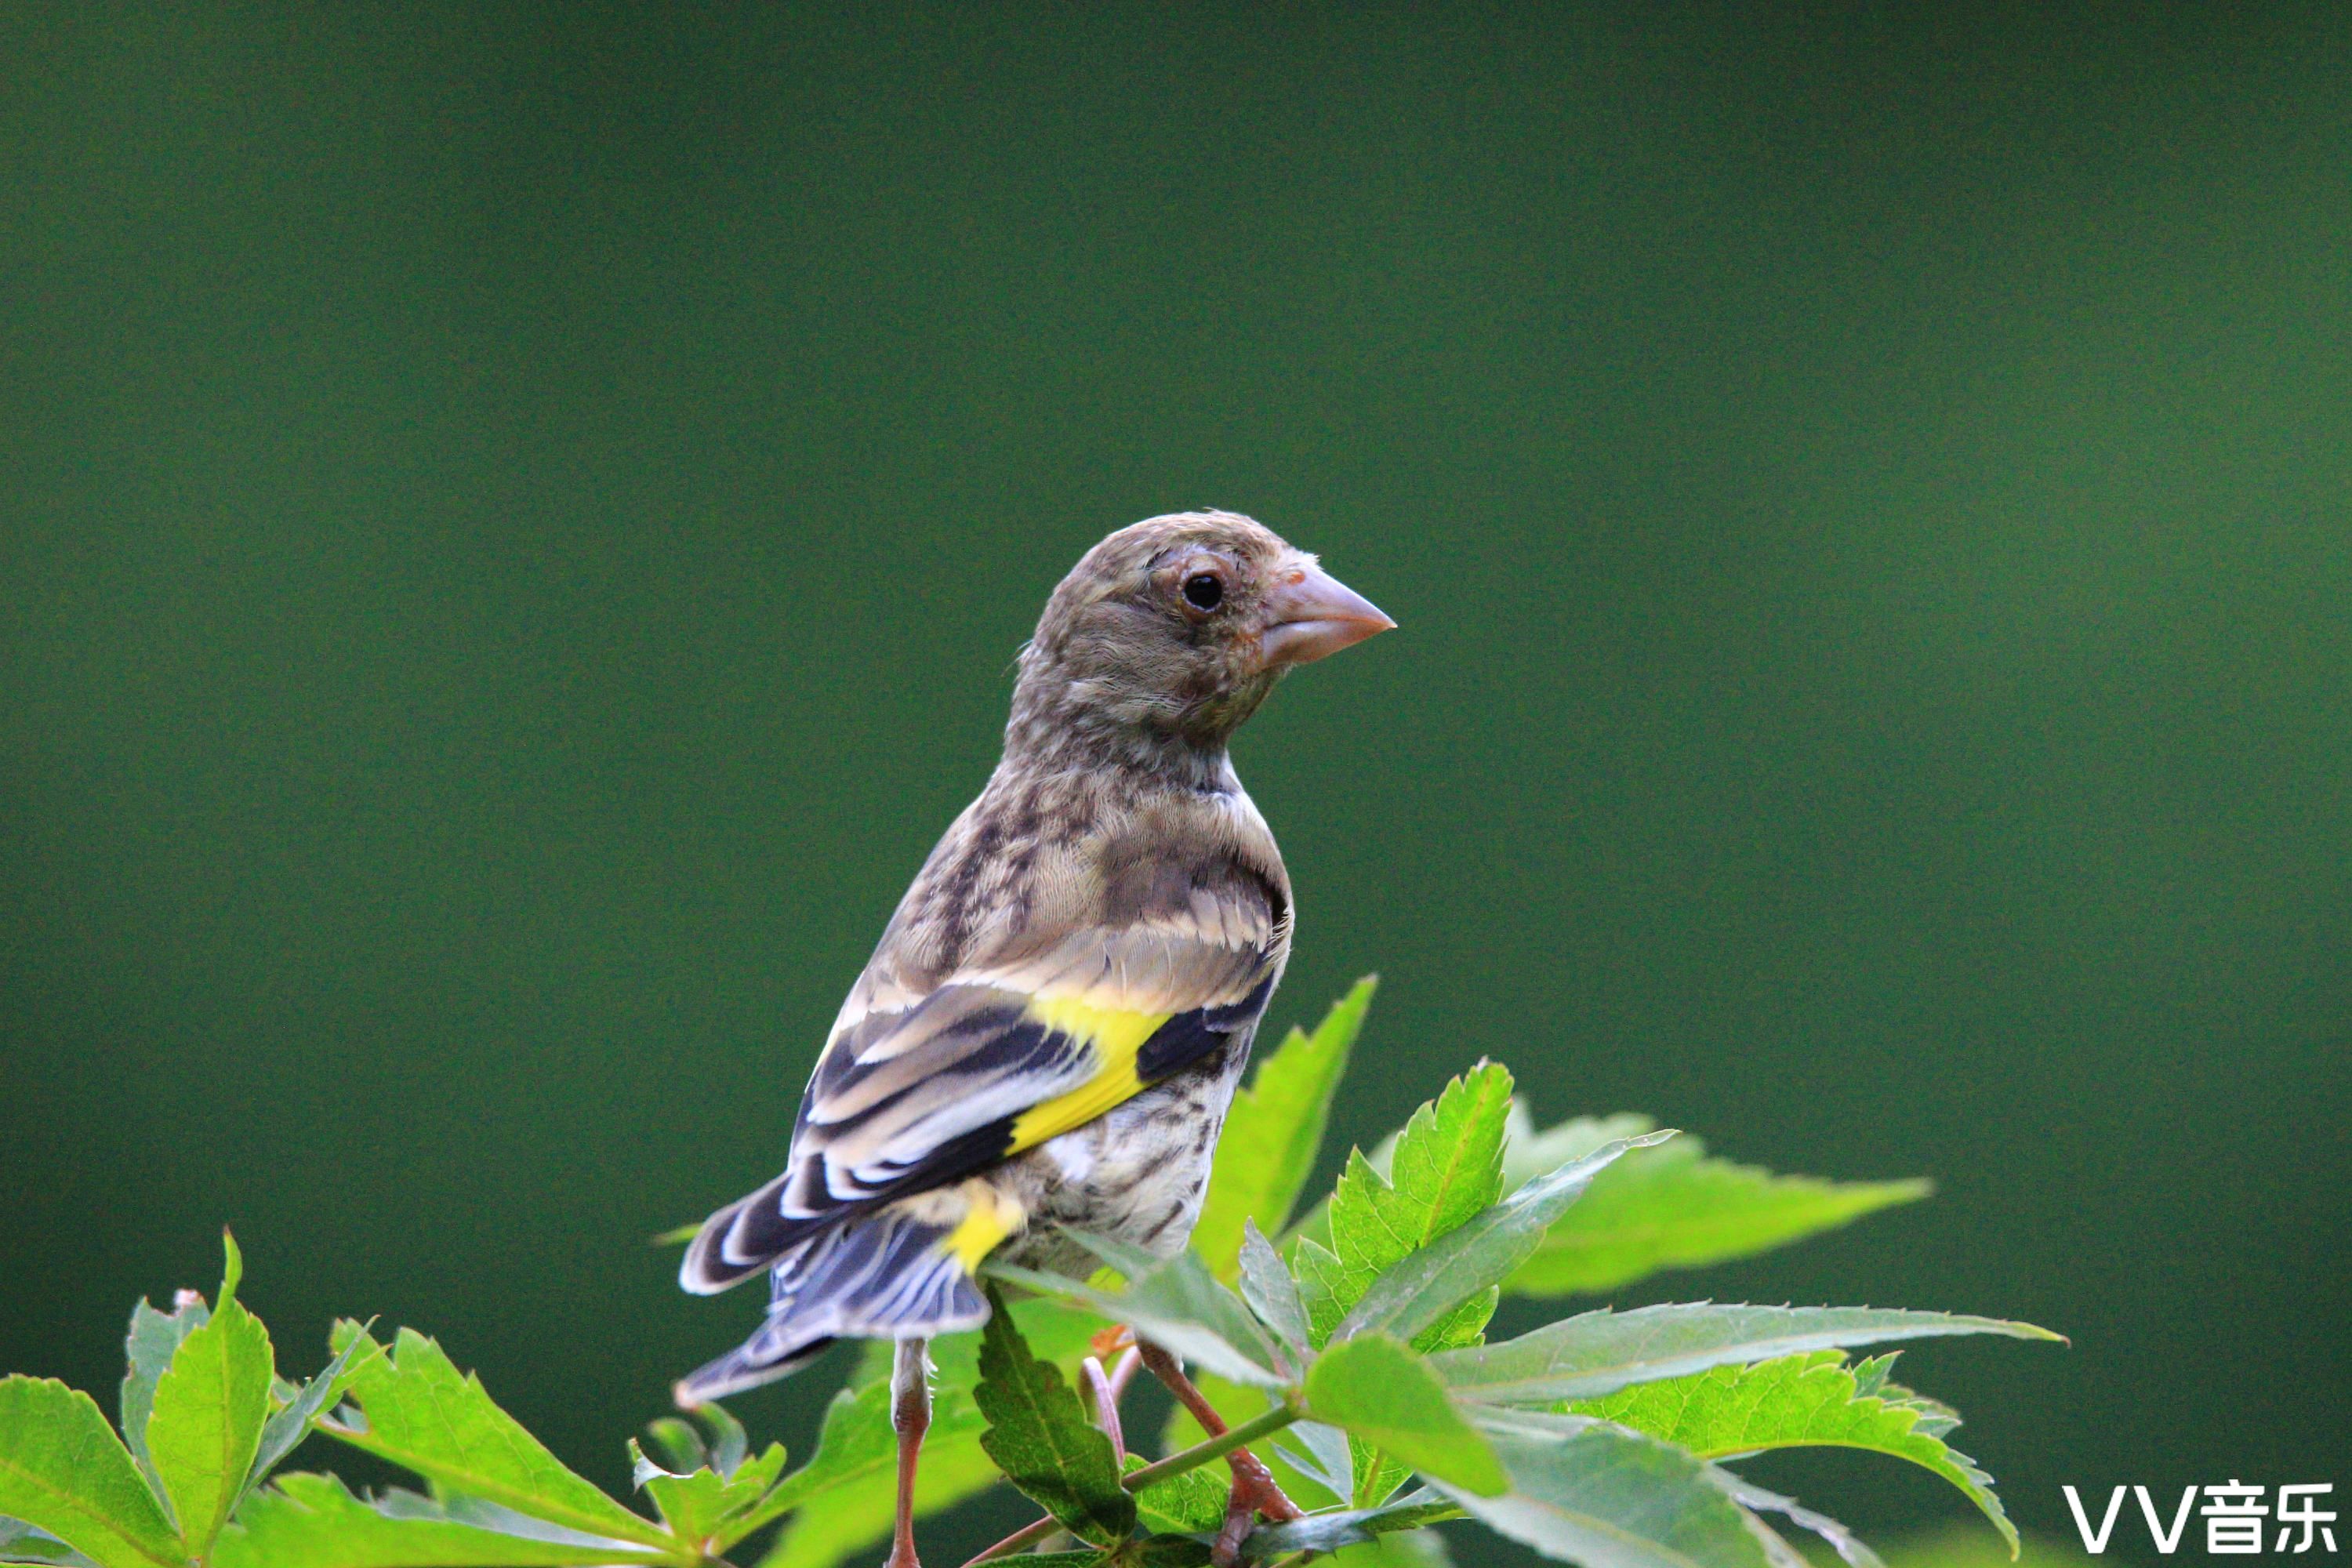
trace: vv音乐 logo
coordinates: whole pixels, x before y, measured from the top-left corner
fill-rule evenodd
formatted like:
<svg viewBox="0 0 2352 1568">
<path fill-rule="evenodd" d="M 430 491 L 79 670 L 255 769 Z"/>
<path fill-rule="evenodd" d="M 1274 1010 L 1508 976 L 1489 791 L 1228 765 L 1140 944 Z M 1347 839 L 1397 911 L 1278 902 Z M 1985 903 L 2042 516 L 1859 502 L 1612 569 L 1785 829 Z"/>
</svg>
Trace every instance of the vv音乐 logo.
<svg viewBox="0 0 2352 1568">
<path fill-rule="evenodd" d="M 2231 1479 L 2227 1484 L 2186 1487 L 2168 1522 L 2146 1486 L 2130 1487 L 2158 1552 L 2169 1555 L 2180 1548 L 2200 1494 L 2207 1500 L 2199 1513 L 2205 1521 L 2203 1550 L 2216 1555 L 2294 1554 L 2338 1551 L 2333 1525 L 2338 1514 L 2318 1505 L 2335 1490 L 2332 1483 L 2285 1484 L 2275 1488 L 2275 1508 L 2265 1503 L 2270 1489 Z M 2122 1512 L 2126 1487 L 2113 1487 L 2095 1529 L 2075 1486 L 2062 1488 L 2086 1551 L 2095 1555 L 2106 1552 Z M 2276 1525 L 2275 1536 L 2266 1539 L 2271 1525 Z"/>
</svg>

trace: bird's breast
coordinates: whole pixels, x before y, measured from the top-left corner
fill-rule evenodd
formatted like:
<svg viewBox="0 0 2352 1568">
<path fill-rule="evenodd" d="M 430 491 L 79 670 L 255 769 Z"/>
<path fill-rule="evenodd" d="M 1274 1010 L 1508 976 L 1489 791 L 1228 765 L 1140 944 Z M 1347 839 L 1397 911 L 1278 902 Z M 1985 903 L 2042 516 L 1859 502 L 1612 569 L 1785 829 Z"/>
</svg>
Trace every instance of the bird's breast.
<svg viewBox="0 0 2352 1568">
<path fill-rule="evenodd" d="M 1059 1226 L 1107 1235 L 1165 1257 L 1182 1249 L 1198 1218 L 1219 1134 L 1248 1056 L 1254 1026 L 1218 1054 L 1144 1091 L 1087 1125 L 1051 1141 L 1008 1163 L 1002 1174 L 1033 1215 L 1029 1232 L 1007 1255 L 1028 1267 L 1091 1272 L 1091 1258 L 1055 1233 Z"/>
</svg>

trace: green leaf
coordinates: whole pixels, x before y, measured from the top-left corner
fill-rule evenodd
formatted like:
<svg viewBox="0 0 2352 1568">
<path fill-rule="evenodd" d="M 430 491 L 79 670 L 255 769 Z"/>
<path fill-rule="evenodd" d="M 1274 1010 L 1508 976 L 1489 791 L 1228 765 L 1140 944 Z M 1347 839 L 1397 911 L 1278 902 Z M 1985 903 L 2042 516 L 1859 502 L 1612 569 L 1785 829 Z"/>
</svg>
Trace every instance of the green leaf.
<svg viewBox="0 0 2352 1568">
<path fill-rule="evenodd" d="M 1129 1277 L 1125 1289 L 1114 1289 L 996 1262 L 984 1266 L 988 1276 L 1081 1304 L 1111 1321 L 1128 1324 L 1139 1334 L 1186 1360 L 1234 1381 L 1273 1387 L 1287 1384 L 1270 1342 L 1244 1304 L 1189 1251 L 1163 1260 L 1107 1238 L 1074 1231 L 1066 1234 Z"/>
<path fill-rule="evenodd" d="M 1244 1237 L 1239 1260 L 1239 1289 L 1249 1309 L 1297 1356 L 1304 1357 L 1310 1348 L 1311 1328 L 1297 1285 L 1280 1256 L 1251 1220 L 1244 1220 Z"/>
<path fill-rule="evenodd" d="M 722 1552 L 749 1530 L 730 1530 L 730 1524 L 762 1500 L 782 1473 L 787 1453 L 781 1444 L 773 1444 L 756 1458 L 745 1462 L 738 1453 L 730 1475 L 703 1465 L 683 1471 L 670 1471 L 649 1460 L 634 1438 L 628 1445 L 636 1483 L 654 1502 L 664 1521 L 680 1540 Z"/>
<path fill-rule="evenodd" d="M 743 1427 L 716 1405 L 696 1405 L 696 1412 L 718 1432 L 718 1448 L 705 1451 L 709 1462 L 697 1462 L 687 1469 L 666 1469 L 646 1457 L 635 1437 L 628 1440 L 628 1455 L 637 1483 L 677 1539 L 720 1552 L 758 1527 L 741 1528 L 735 1521 L 765 1499 L 783 1470 L 783 1444 L 771 1444 L 756 1461 L 743 1458 Z M 687 1427 L 696 1448 L 703 1448 L 702 1436 Z"/>
<path fill-rule="evenodd" d="M 1309 1237 L 1298 1242 L 1299 1279 L 1316 1345 L 1323 1345 L 1380 1275 L 1493 1204 L 1502 1190 L 1501 1153 L 1512 1082 L 1509 1071 L 1496 1064 L 1483 1064 L 1449 1084 L 1438 1100 L 1419 1109 L 1398 1139 L 1387 1176 L 1376 1170 L 1360 1151 L 1353 1152 L 1328 1208 L 1328 1248 Z"/>
<path fill-rule="evenodd" d="M 95 1568 L 92 1560 L 63 1542 L 21 1521 L 0 1515 L 0 1564 L 35 1564 L 48 1568 Z"/>
<path fill-rule="evenodd" d="M 983 1331 L 975 1398 L 989 1425 L 981 1444 L 1011 1482 L 1081 1538 L 1106 1546 L 1133 1532 L 1137 1506 L 1121 1484 L 1121 1472 L 1108 1436 L 1089 1422 L 1076 1394 L 1056 1366 L 1037 1359 L 992 1290 L 992 1314 Z"/>
<path fill-rule="evenodd" d="M 1161 1535 L 1123 1542 L 1097 1561 L 1106 1568 L 1208 1568 L 1213 1560 L 1211 1550 L 1206 1544 L 1182 1536 Z"/>
<path fill-rule="evenodd" d="M 1297 1242 L 1293 1262 L 1316 1346 L 1324 1345 L 1381 1275 L 1489 1207 L 1502 1190 L 1501 1157 L 1511 1093 L 1511 1076 L 1498 1065 L 1483 1062 L 1416 1112 L 1388 1150 L 1384 1171 L 1355 1151 L 1321 1218 L 1330 1245 L 1307 1236 Z M 1472 1296 L 1410 1336 L 1415 1349 L 1423 1351 L 1476 1342 L 1494 1310 L 1498 1292 L 1490 1289 Z M 1405 1471 L 1360 1440 L 1351 1440 L 1357 1504 L 1376 1504 L 1402 1482 Z"/>
<path fill-rule="evenodd" d="M 890 1533 L 895 1502 L 895 1478 L 888 1468 L 866 1471 L 826 1489 L 819 1504 L 801 1509 L 761 1563 L 759 1568 L 831 1568 L 873 1547 Z M 980 1445 L 976 1432 L 936 1447 L 927 1439 L 915 1490 L 916 1517 L 929 1517 L 987 1490 L 1003 1479 Z"/>
<path fill-rule="evenodd" d="M 1344 1429 L 1423 1475 L 1483 1497 L 1504 1491 L 1508 1480 L 1490 1447 L 1454 1405 L 1444 1384 L 1428 1363 L 1400 1339 L 1374 1330 L 1334 1344 L 1311 1367 L 1305 1389 L 1313 1418 Z"/>
<path fill-rule="evenodd" d="M 1633 1138 L 1657 1129 L 1654 1119 L 1636 1113 L 1620 1113 L 1601 1117 L 1579 1117 L 1538 1131 L 1526 1099 L 1516 1099 L 1507 1115 L 1504 1168 L 1506 1191 L 1513 1190 L 1544 1173 L 1581 1158 L 1611 1141 Z"/>
<path fill-rule="evenodd" d="M 1169 1476 L 1134 1493 L 1140 1521 L 1148 1531 L 1163 1533 L 1213 1533 L 1223 1526 L 1231 1482 L 1222 1466 L 1199 1468 Z M 1131 1453 L 1124 1458 L 1123 1474 L 1130 1474 L 1148 1463 L 1141 1456 Z"/>
<path fill-rule="evenodd" d="M 353 1495 L 331 1475 L 289 1474 L 251 1499 L 216 1543 L 209 1568 L 533 1568 L 659 1563 L 673 1557 L 638 1546 L 567 1531 L 511 1532 L 452 1517 L 441 1505 L 413 1493 L 395 1491 L 372 1504 Z"/>
<path fill-rule="evenodd" d="M 241 1257 L 233 1239 L 225 1233 L 226 1269 L 218 1303 L 205 1324 L 185 1335 L 156 1386 L 145 1435 L 148 1456 L 171 1503 L 189 1555 L 203 1558 L 246 1487 L 269 1413 L 275 1356 L 266 1328 L 235 1297 L 241 1276 Z"/>
<path fill-rule="evenodd" d="M 1344 1509 L 1351 1501 L 1354 1490 L 1354 1470 L 1349 1439 L 1345 1432 L 1319 1422 L 1301 1419 L 1276 1436 L 1270 1453 Z M 1299 1493 L 1286 1480 L 1284 1489 L 1297 1500 L 1303 1500 L 1312 1507 L 1312 1495 Z"/>
<path fill-rule="evenodd" d="M 1946 1408 L 1884 1381 L 1884 1361 L 1863 1373 L 1874 1392 L 1865 1392 L 1840 1352 L 1833 1350 L 1793 1355 L 1755 1365 L 1717 1367 L 1696 1375 L 1627 1388 L 1602 1398 L 1578 1402 L 1574 1411 L 1640 1429 L 1708 1459 L 1790 1447 L 1831 1446 L 1865 1449 L 1906 1458 L 1944 1478 L 1970 1499 L 2015 1552 L 2018 1535 L 1991 1490 L 1991 1479 L 1941 1440 L 1949 1414 Z"/>
<path fill-rule="evenodd" d="M 707 1462 L 721 1478 L 733 1479 L 750 1456 L 749 1436 L 741 1424 L 719 1403 L 709 1402 L 698 1406 L 696 1413 L 710 1431 Z M 759 1462 L 767 1463 L 767 1455 L 763 1453 Z"/>
<path fill-rule="evenodd" d="M 827 1568 L 887 1535 L 894 1518 L 896 1443 L 890 1425 L 888 1383 L 892 1346 L 876 1341 L 866 1363 L 830 1405 L 812 1457 L 749 1514 L 730 1522 L 726 1533 L 736 1541 L 794 1509 L 802 1510 L 764 1561 L 764 1568 Z M 978 1441 L 987 1424 L 974 1401 L 981 1335 L 962 1332 L 931 1341 L 933 1413 L 916 1489 L 916 1516 L 926 1517 L 984 1490 L 1001 1478 Z M 1011 1313 L 1034 1353 L 1069 1370 L 1087 1352 L 1088 1339 L 1104 1320 L 1057 1301 L 1033 1300 L 1011 1303 Z M 803 1507 L 821 1496 L 823 1508 Z"/>
<path fill-rule="evenodd" d="M 341 1398 L 372 1342 L 356 1336 L 346 1342 L 318 1375 L 300 1386 L 265 1424 L 258 1447 L 238 1500 L 238 1505 L 307 1437 L 315 1422 Z"/>
<path fill-rule="evenodd" d="M 1108 1549 L 1036 1553 L 1006 1560 L 1019 1568 L 1206 1568 L 1213 1559 L 1209 1546 L 1185 1536 L 1165 1535 L 1123 1542 Z"/>
<path fill-rule="evenodd" d="M 1506 1278 L 1542 1244 L 1548 1229 L 1578 1201 L 1597 1176 L 1631 1150 L 1654 1145 L 1675 1135 L 1655 1131 L 1634 1139 L 1615 1141 L 1523 1184 L 1508 1198 L 1487 1208 L 1383 1271 L 1332 1335 L 1337 1342 L 1373 1329 L 1409 1338 L 1423 1333 Z"/>
<path fill-rule="evenodd" d="M 1641 1434 L 1571 1416 L 1518 1417 L 1488 1426 L 1488 1436 L 1511 1483 L 1506 1495 L 1489 1498 L 1438 1481 L 1441 1489 L 1494 1531 L 1552 1558 L 1592 1568 L 1771 1568 L 1762 1535 L 1738 1504 L 1709 1480 L 1704 1462 L 1677 1448 Z"/>
<path fill-rule="evenodd" d="M 390 1354 L 362 1356 L 350 1386 L 364 1419 L 320 1421 L 318 1429 L 457 1492 L 489 1500 L 536 1520 L 595 1535 L 663 1548 L 671 1539 L 661 1527 L 628 1510 L 562 1465 L 541 1442 L 491 1401 L 476 1376 L 459 1372 L 436 1342 L 403 1328 Z M 355 1325 L 338 1329 L 341 1340 L 374 1342 Z"/>
<path fill-rule="evenodd" d="M 23 1521 L 5 1515 L 0 1515 L 0 1563 L 73 1564 L 77 1567 L 90 1561 L 67 1544 Z"/>
<path fill-rule="evenodd" d="M 143 1300 L 134 1308 L 125 1343 L 127 1371 L 121 1388 L 120 1407 L 123 1437 L 138 1466 L 161 1490 L 147 1453 L 145 1432 L 152 1413 L 155 1388 L 184 1338 L 209 1321 L 210 1311 L 201 1296 L 192 1290 L 183 1292 L 170 1314 L 158 1311 Z"/>
<path fill-rule="evenodd" d="M 1219 1142 L 1211 1178 L 1191 1245 L 1218 1278 L 1230 1283 L 1236 1277 L 1244 1222 L 1253 1219 L 1264 1232 L 1278 1235 L 1286 1225 L 1320 1152 L 1330 1105 L 1377 985 L 1377 976 L 1366 976 L 1333 1006 L 1310 1036 L 1294 1027 L 1276 1050 L 1255 1066 L 1250 1085 L 1235 1094 Z"/>
<path fill-rule="evenodd" d="M 175 1533 L 123 1446 L 92 1399 L 56 1380 L 17 1376 L 0 1380 L 0 1511 L 70 1545 L 107 1568 L 154 1563 L 177 1568 L 185 1561 Z"/>
<path fill-rule="evenodd" d="M 663 1521 L 679 1539 L 698 1544 L 709 1541 L 726 1516 L 755 1503 L 766 1489 L 755 1486 L 739 1493 L 732 1491 L 729 1482 L 706 1467 L 682 1475 L 665 1472 L 649 1475 L 643 1473 L 646 1462 L 642 1450 L 633 1438 L 628 1446 L 632 1460 L 639 1468 L 639 1484 L 653 1502 Z"/>
<path fill-rule="evenodd" d="M 1789 1176 L 1706 1155 L 1699 1140 L 1686 1137 L 1625 1160 L 1596 1181 L 1587 1197 L 1553 1227 L 1541 1247 L 1505 1285 L 1511 1293 L 1549 1297 L 1607 1290 L 1665 1268 L 1693 1267 L 1754 1255 L 1851 1222 L 1883 1208 L 1916 1201 L 1933 1190 L 1925 1180 L 1843 1183 L 1806 1176 Z M 1522 1114 L 1517 1119 L 1506 1169 L 1528 1175 L 1650 1125 L 1645 1118 L 1626 1116 L 1574 1121 L 1536 1135 Z"/>
<path fill-rule="evenodd" d="M 1456 1397 L 1489 1405 L 1547 1405 L 1570 1399 L 1597 1397 L 1633 1384 L 1687 1375 L 1718 1365 L 1765 1361 L 1793 1353 L 1945 1335 L 1990 1333 L 2025 1339 L 2055 1340 L 2059 1337 L 2032 1325 L 1978 1317 L 1886 1309 L 1783 1307 L 1698 1303 L 1661 1305 L 1619 1313 L 1605 1309 L 1579 1315 L 1501 1343 L 1444 1351 L 1431 1360 Z"/>
<path fill-rule="evenodd" d="M 1852 1568 L 1886 1568 L 1879 1555 L 1838 1521 L 1799 1505 L 1793 1499 L 1773 1493 L 1716 1464 L 1708 1467 L 1708 1479 L 1752 1513 L 1777 1512 L 1822 1539 Z M 1790 1549 L 1785 1568 L 1806 1568 L 1806 1560 Z"/>
<path fill-rule="evenodd" d="M 1295 1552 L 1328 1553 L 1377 1540 L 1383 1535 L 1418 1529 L 1428 1524 L 1462 1517 L 1462 1509 L 1425 1488 L 1406 1497 L 1377 1508 L 1321 1510 L 1284 1524 L 1261 1526 L 1244 1541 L 1241 1553 L 1247 1562 L 1267 1562 Z"/>
<path fill-rule="evenodd" d="M 1432 1530 L 1399 1530 L 1379 1534 L 1366 1542 L 1344 1547 L 1329 1559 L 1332 1568 L 1455 1568 L 1456 1561 L 1445 1537 Z M 1454 1518 L 1463 1517 L 1458 1510 L 1454 1510 Z"/>
<path fill-rule="evenodd" d="M 890 1414 L 890 1391 L 887 1381 L 875 1381 L 838 1391 L 827 1406 L 816 1445 L 808 1462 L 783 1480 L 758 1511 L 769 1518 L 778 1517 L 814 1497 L 868 1479 L 894 1465 L 896 1450 Z M 926 1444 L 927 1460 L 936 1450 L 942 1425 L 935 1406 L 934 1428 Z"/>
<path fill-rule="evenodd" d="M 648 1437 L 661 1456 L 663 1464 L 673 1473 L 688 1473 L 707 1465 L 709 1450 L 700 1433 L 689 1423 L 678 1417 L 663 1416 L 649 1422 L 647 1429 Z"/>
</svg>

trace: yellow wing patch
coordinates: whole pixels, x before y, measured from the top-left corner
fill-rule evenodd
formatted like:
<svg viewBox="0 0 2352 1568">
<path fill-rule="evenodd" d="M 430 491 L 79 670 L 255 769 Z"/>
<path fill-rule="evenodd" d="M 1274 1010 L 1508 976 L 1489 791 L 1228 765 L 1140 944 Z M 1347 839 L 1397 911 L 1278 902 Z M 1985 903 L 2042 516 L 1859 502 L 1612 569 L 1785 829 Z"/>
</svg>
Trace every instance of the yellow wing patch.
<svg viewBox="0 0 2352 1568">
<path fill-rule="evenodd" d="M 968 1207 L 965 1215 L 938 1245 L 939 1252 L 955 1258 L 967 1276 L 974 1276 L 989 1253 L 1009 1237 L 1025 1226 L 1026 1215 L 1021 1205 L 983 1181 L 974 1179 L 962 1184 L 961 1191 Z"/>
<path fill-rule="evenodd" d="M 1031 1108 L 1014 1121 L 1009 1153 L 1029 1149 L 1092 1121 L 1141 1091 L 1144 1087 L 1135 1067 L 1141 1047 L 1173 1014 L 1145 1013 L 1092 1003 L 1082 996 L 1034 997 L 1025 1011 L 1032 1020 L 1087 1045 L 1093 1058 L 1096 1070 L 1084 1085 Z"/>
</svg>

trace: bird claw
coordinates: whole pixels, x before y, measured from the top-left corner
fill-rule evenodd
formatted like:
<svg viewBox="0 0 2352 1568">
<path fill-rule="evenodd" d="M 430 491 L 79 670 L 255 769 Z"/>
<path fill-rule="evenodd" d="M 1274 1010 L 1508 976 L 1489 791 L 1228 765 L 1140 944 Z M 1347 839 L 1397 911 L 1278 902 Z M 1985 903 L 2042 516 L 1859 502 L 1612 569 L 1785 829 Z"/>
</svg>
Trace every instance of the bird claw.
<svg viewBox="0 0 2352 1568">
<path fill-rule="evenodd" d="M 1272 1522 L 1285 1522 L 1303 1517 L 1303 1510 L 1287 1498 L 1264 1463 L 1243 1448 L 1228 1457 L 1234 1479 L 1225 1518 L 1213 1545 L 1213 1568 L 1235 1568 L 1240 1561 L 1240 1548 L 1260 1515 Z"/>
</svg>

